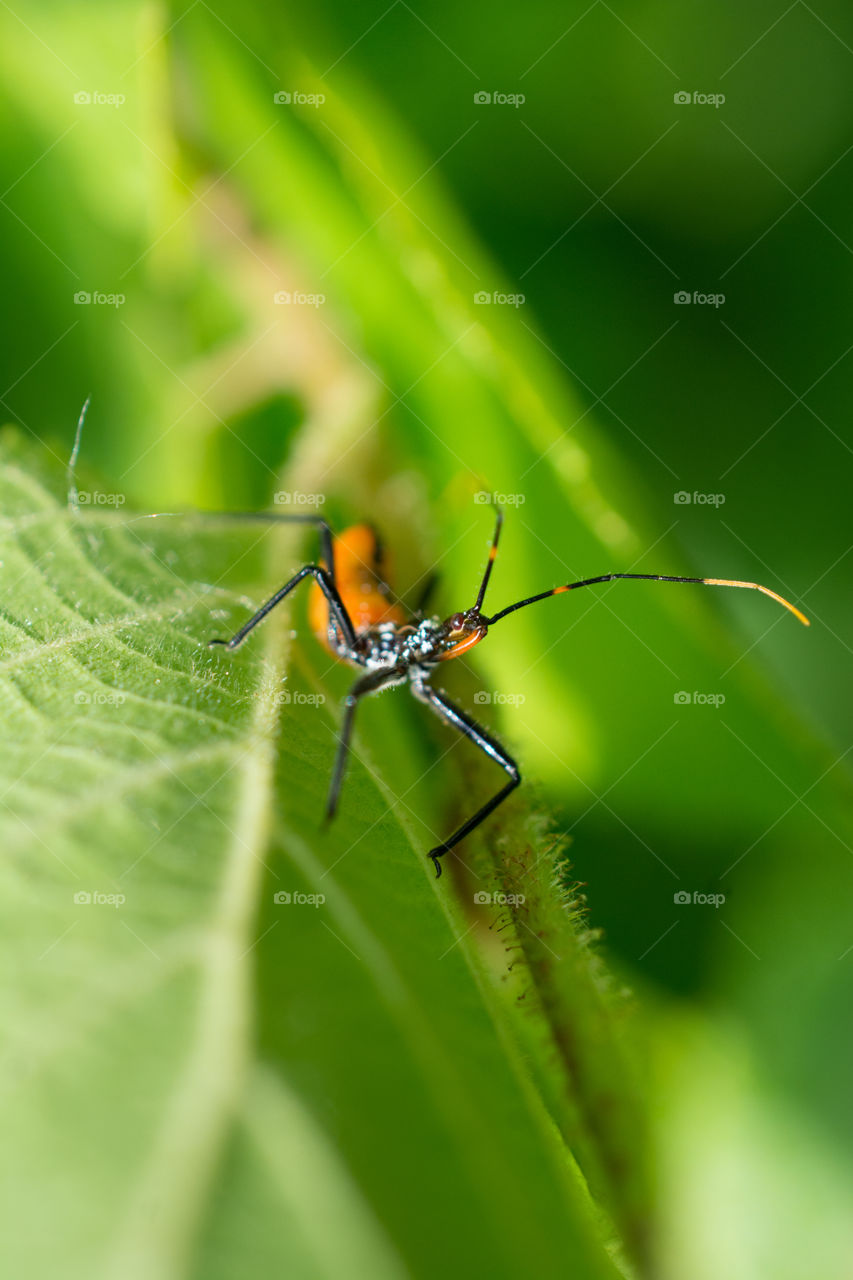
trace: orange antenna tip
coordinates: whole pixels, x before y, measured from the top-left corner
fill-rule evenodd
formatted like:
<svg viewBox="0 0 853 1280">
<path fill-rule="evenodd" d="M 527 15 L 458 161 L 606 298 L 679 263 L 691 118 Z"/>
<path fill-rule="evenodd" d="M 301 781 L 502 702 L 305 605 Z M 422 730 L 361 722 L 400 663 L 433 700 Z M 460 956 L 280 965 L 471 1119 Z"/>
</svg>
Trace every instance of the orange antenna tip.
<svg viewBox="0 0 853 1280">
<path fill-rule="evenodd" d="M 804 613 L 778 593 L 758 583 L 744 581 L 709 578 L 702 579 L 703 584 L 735 587 L 758 590 L 780 604 L 793 614 L 804 626 L 811 626 L 810 621 Z"/>
</svg>

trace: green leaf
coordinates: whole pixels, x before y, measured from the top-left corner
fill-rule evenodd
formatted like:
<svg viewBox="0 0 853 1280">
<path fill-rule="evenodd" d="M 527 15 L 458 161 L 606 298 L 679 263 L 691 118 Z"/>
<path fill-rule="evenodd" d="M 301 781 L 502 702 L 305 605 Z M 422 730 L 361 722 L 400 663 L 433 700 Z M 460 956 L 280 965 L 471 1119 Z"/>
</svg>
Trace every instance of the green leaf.
<svg viewBox="0 0 853 1280">
<path fill-rule="evenodd" d="M 758 577 L 797 596 L 818 577 L 811 633 L 753 595 L 619 585 L 518 613 L 447 680 L 468 706 L 475 691 L 510 695 L 512 707 L 477 709 L 519 755 L 526 785 L 463 852 L 482 879 L 459 882 L 469 907 L 449 925 L 453 951 L 422 953 L 422 852 L 495 777 L 450 739 L 398 694 L 365 707 L 341 820 L 357 838 L 348 897 L 401 964 L 410 947 L 442 999 L 428 1016 L 443 1038 L 452 1021 L 454 983 L 480 1012 L 453 1036 L 490 1079 L 501 1042 L 498 1094 L 520 1058 L 548 1108 L 547 1140 L 514 1138 L 512 1165 L 561 1222 L 564 1200 L 542 1188 L 566 1144 L 634 1257 L 648 1226 L 668 1274 L 842 1274 L 850 1252 L 845 1212 L 850 1183 L 850 782 L 841 694 L 846 673 L 843 500 L 798 506 L 796 425 L 771 488 L 757 449 L 718 519 L 678 523 L 665 471 L 627 472 L 620 445 L 677 440 L 685 472 L 715 456 L 694 443 L 708 433 L 737 451 L 769 410 L 765 386 L 722 362 L 716 398 L 691 394 L 714 346 L 661 342 L 604 413 L 568 368 L 629 367 L 672 318 L 598 233 L 517 310 L 473 303 L 478 289 L 514 292 L 443 194 L 444 140 L 459 140 L 452 159 L 474 154 L 468 209 L 499 227 L 484 201 L 516 166 L 500 130 L 481 148 L 483 118 L 445 86 L 443 134 L 427 56 L 398 106 L 426 124 L 421 154 L 382 98 L 394 85 L 359 81 L 359 56 L 371 46 L 401 49 L 380 27 L 341 60 L 349 27 L 289 4 L 194 6 L 181 15 L 136 1 L 109 8 L 34 5 L 26 26 L 8 8 L 0 17 L 0 95 L 16 126 L 4 132 L 7 409 L 37 434 L 68 436 L 83 395 L 95 391 L 85 452 L 142 504 L 267 505 L 287 459 L 289 487 L 322 488 L 337 516 L 378 513 L 408 581 L 440 560 L 447 612 L 468 603 L 489 531 L 476 489 L 516 493 L 491 589 L 497 606 L 570 577 L 628 568 Z M 300 561 L 296 540 L 268 539 L 273 566 L 251 552 L 254 535 L 128 524 L 120 537 L 91 512 L 69 532 L 33 476 L 42 463 L 24 456 L 3 504 L 19 535 L 4 560 L 6 751 L 7 944 L 21 973 L 8 981 L 6 1069 L 14 1079 L 5 1246 L 16 1274 L 69 1272 L 68 1243 L 81 1273 L 140 1264 L 210 1275 L 336 1267 L 315 1208 L 323 1195 L 375 1275 L 416 1256 L 470 1261 L 484 1210 L 467 1212 L 474 1173 L 449 1156 L 434 1182 L 451 1201 L 430 1219 L 403 1203 L 428 1145 L 421 1126 L 406 1151 L 369 1089 L 375 1056 L 410 1062 L 373 1019 L 359 1022 L 362 995 L 317 957 L 316 939 L 271 907 L 270 896 L 302 849 L 332 866 L 341 851 L 316 831 L 345 674 L 308 642 L 268 658 L 329 702 L 316 714 L 276 707 L 277 725 L 306 754 L 271 784 L 270 852 L 250 929 L 251 1060 L 217 1114 L 216 1156 L 193 1147 L 192 1106 L 154 1160 L 152 1113 L 191 1062 L 174 1028 L 199 1033 L 200 960 L 162 946 L 163 935 L 204 932 L 219 900 L 249 758 L 265 759 L 253 722 L 264 680 L 263 640 L 229 664 L 202 649 L 211 629 L 226 630 Z M 693 1001 L 691 1012 L 644 986 L 636 1019 L 611 995 L 575 921 L 565 919 L 541 829 L 521 816 L 538 780 L 564 829 L 607 944 L 635 986 L 656 980 Z M 102 878 L 128 895 L 109 946 L 60 896 Z M 804 386 L 832 335 L 833 307 L 806 343 L 780 303 L 775 333 L 799 352 Z M 583 134 L 570 114 L 554 151 L 613 167 L 597 112 Z M 555 210 L 520 191 L 511 223 L 526 263 Z M 647 1106 L 633 1079 L 635 1025 L 667 1063 Z M 471 917 L 471 891 L 494 878 L 505 891 L 523 887 L 524 911 Z M 73 96 L 82 86 L 127 89 L 122 110 L 77 108 Z M 272 91 L 287 84 L 325 93 L 324 110 L 278 108 Z M 506 1221 L 473 1265 L 515 1265 Z M 402 908 L 387 887 L 392 852 L 417 878 Z M 768 258 L 747 291 L 759 311 L 782 277 Z M 674 889 L 725 891 L 721 909 L 675 906 Z M 677 689 L 725 692 L 724 709 L 673 706 Z M 74 731 L 55 743 L 71 697 L 118 692 L 128 700 L 77 703 Z M 126 293 L 122 308 L 74 305 L 76 288 Z M 644 169 L 668 227 L 672 185 L 662 168 Z M 279 288 L 322 292 L 322 308 L 275 306 Z M 608 123 L 633 159 L 641 130 L 616 109 Z M 303 1108 L 297 1157 L 278 1133 L 294 1102 Z M 298 1176 L 309 1143 L 328 1186 Z M 360 892 L 378 857 L 383 877 L 375 904 Z M 114 851 L 156 841 L 137 869 Z M 682 1048 L 681 1017 L 702 1021 L 695 1047 Z M 565 101 L 565 76 L 552 59 L 551 103 Z M 399 1092 L 435 1118 L 408 1075 Z M 330 916 L 327 920 L 356 955 L 361 939 Z M 473 9 L 463 21 L 491 67 Z M 663 1149 L 654 1204 L 646 1165 Z M 403 1134 L 411 1121 L 402 1096 L 391 1110 Z M 123 1015 L 114 1053 L 100 1031 Z M 27 1073 L 49 1058 L 52 1073 L 30 1087 Z M 316 1001 L 330 972 L 341 1000 Z M 582 1218 L 574 1172 L 565 1195 Z M 47 548 L 38 521 L 66 540 Z M 792 1209 L 779 1229 L 779 1188 Z M 162 958 L 140 971 L 146 944 Z M 321 1036 L 314 1007 L 335 1027 Z"/>
<path fill-rule="evenodd" d="M 303 1277 L 436 1275 L 614 1276 L 584 1184 L 531 1085 L 447 879 L 436 884 L 411 821 L 384 779 L 380 749 L 359 751 L 336 825 L 319 829 L 338 715 L 327 677 L 317 679 L 314 640 L 288 645 L 284 610 L 236 657 L 209 651 L 204 641 L 243 618 L 249 601 L 222 584 L 253 569 L 266 592 L 300 555 L 293 539 L 270 538 L 277 553 L 272 573 L 257 558 L 258 531 L 145 519 L 108 512 L 109 492 L 83 486 L 78 514 L 62 504 L 62 475 L 14 438 L 2 443 L 0 553 L 4 582 L 0 690 L 6 726 L 0 751 L 3 937 L 2 1123 L 6 1188 L 0 1212 L 2 1273 L 39 1277 L 268 1276 L 276 1266 Z"/>
</svg>

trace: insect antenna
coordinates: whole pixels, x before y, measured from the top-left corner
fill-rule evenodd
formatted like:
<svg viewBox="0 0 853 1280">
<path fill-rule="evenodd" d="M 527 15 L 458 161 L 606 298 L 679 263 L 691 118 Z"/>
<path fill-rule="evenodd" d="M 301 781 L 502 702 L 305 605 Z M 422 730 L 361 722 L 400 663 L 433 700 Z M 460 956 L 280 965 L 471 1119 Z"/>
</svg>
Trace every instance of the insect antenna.
<svg viewBox="0 0 853 1280">
<path fill-rule="evenodd" d="M 755 582 L 726 579 L 627 573 L 609 573 L 601 576 L 581 580 L 554 588 L 519 601 L 505 608 L 485 621 L 491 626 L 501 619 L 522 608 L 555 595 L 582 587 L 600 584 L 616 580 L 637 580 L 682 583 L 753 589 L 765 594 L 788 610 L 805 626 L 811 625 L 809 619 L 794 605 L 779 594 L 767 587 Z"/>
<path fill-rule="evenodd" d="M 496 523 L 487 563 L 473 611 L 479 613 L 483 602 L 497 554 L 500 533 L 503 522 L 503 513 L 500 507 L 497 507 L 496 516 Z"/>
</svg>

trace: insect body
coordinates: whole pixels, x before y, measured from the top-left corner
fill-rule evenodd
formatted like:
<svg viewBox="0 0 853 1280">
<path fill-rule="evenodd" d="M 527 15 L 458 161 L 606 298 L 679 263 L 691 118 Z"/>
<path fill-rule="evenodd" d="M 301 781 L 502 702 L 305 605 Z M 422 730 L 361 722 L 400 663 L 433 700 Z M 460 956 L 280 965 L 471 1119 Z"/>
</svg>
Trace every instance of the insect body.
<svg viewBox="0 0 853 1280">
<path fill-rule="evenodd" d="M 369 524 L 361 524 L 348 529 L 333 540 L 334 576 L 342 600 L 357 634 L 381 627 L 395 628 L 405 625 L 406 615 L 401 606 L 392 603 L 389 589 L 384 577 L 384 553 L 376 531 Z M 327 644 L 329 620 L 328 604 L 322 588 L 315 582 L 312 588 L 309 609 L 309 619 L 312 629 L 321 643 Z"/>
<path fill-rule="evenodd" d="M 321 534 L 322 562 L 305 565 L 228 640 L 212 640 L 210 644 L 235 650 L 280 601 L 307 577 L 313 578 L 308 618 L 315 635 L 331 654 L 361 672 L 346 698 L 343 719 L 327 803 L 327 817 L 335 814 L 346 765 L 356 709 L 361 697 L 407 681 L 413 695 L 498 764 L 508 776 L 507 782 L 445 841 L 428 852 L 440 877 L 440 858 L 488 817 L 522 781 L 518 766 L 501 744 L 466 712 L 433 686 L 430 679 L 437 664 L 462 655 L 483 640 L 492 626 L 520 608 L 577 588 L 625 579 L 739 587 L 761 591 L 791 611 L 806 626 L 809 620 L 783 597 L 760 584 L 736 580 L 625 573 L 610 573 L 559 586 L 516 602 L 490 616 L 481 612 L 497 550 L 503 516 L 499 510 L 489 556 L 474 605 L 445 619 L 424 614 L 433 579 L 429 582 L 415 611 L 409 616 L 392 598 L 386 581 L 384 549 L 374 528 L 365 524 L 351 527 L 335 538 L 325 521 L 316 516 L 254 515 L 255 520 L 313 524 Z"/>
</svg>

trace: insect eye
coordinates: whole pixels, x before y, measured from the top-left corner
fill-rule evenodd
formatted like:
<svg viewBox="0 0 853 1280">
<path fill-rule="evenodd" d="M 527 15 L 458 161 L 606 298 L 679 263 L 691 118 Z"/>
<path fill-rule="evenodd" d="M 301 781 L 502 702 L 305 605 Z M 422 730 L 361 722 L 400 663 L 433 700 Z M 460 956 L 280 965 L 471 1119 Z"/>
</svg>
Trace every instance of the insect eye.
<svg viewBox="0 0 853 1280">
<path fill-rule="evenodd" d="M 448 618 L 448 625 L 453 632 L 457 631 L 463 628 L 465 617 L 464 613 L 455 613 Z"/>
</svg>

